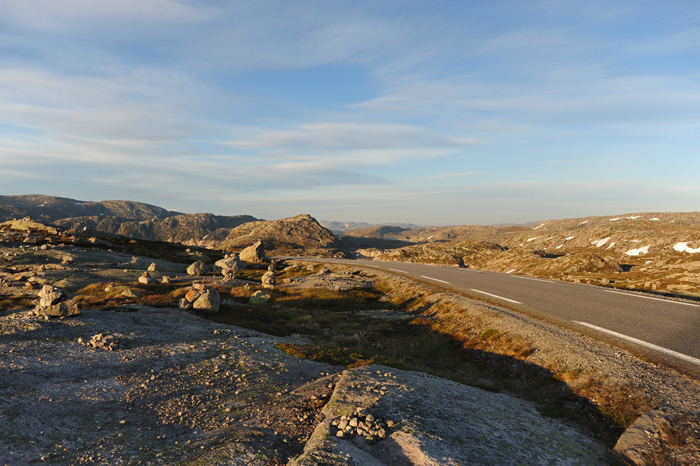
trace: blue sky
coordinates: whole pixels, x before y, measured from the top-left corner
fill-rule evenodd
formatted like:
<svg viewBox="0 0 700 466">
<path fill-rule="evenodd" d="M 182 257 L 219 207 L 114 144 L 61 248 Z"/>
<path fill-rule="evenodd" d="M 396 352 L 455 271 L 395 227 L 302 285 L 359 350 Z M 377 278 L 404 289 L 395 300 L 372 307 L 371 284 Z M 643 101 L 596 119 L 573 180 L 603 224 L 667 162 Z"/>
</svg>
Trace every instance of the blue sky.
<svg viewBox="0 0 700 466">
<path fill-rule="evenodd" d="M 0 0 L 0 194 L 40 193 L 88 200 L 131 199 L 191 213 L 247 214 L 270 219 L 306 213 L 325 220 L 435 224 L 486 224 L 649 211 L 696 211 L 700 203 L 700 8 L 698 1 L 438 1 L 348 1 Z"/>
</svg>

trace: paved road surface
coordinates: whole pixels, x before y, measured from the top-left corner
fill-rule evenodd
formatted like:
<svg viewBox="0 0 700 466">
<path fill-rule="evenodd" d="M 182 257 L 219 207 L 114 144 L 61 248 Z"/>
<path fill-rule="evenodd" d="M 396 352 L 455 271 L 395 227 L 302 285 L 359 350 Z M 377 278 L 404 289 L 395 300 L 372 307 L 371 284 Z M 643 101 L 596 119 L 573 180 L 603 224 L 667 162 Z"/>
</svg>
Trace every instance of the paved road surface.
<svg viewBox="0 0 700 466">
<path fill-rule="evenodd" d="M 659 298 L 643 294 L 615 291 L 607 288 L 468 269 L 419 264 L 357 260 L 307 258 L 316 261 L 348 264 L 378 269 L 446 287 L 466 295 L 488 301 L 576 331 L 625 349 L 653 361 L 667 365 L 700 380 L 700 305 L 692 302 Z"/>
</svg>

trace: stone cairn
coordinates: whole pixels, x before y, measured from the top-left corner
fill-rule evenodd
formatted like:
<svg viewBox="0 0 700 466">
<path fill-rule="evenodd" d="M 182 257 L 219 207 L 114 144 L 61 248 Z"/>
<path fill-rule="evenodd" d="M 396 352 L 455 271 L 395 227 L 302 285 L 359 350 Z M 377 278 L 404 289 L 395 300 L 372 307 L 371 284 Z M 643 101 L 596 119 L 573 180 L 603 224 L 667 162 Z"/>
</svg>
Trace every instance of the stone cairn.
<svg viewBox="0 0 700 466">
<path fill-rule="evenodd" d="M 102 349 L 112 351 L 119 349 L 122 349 L 122 347 L 119 343 L 114 336 L 101 333 L 94 335 L 88 342 L 84 341 L 82 337 L 78 338 L 78 343 L 83 345 L 97 349 Z"/>
<path fill-rule="evenodd" d="M 77 303 L 68 292 L 62 289 L 49 285 L 44 285 L 38 294 L 39 302 L 32 312 L 38 316 L 44 316 L 47 320 L 51 317 L 64 317 L 68 316 L 79 315 L 80 313 Z"/>
<path fill-rule="evenodd" d="M 201 311 L 207 313 L 218 313 L 220 306 L 220 295 L 218 291 L 213 288 L 200 283 L 195 283 L 192 288 L 179 303 L 179 308 L 185 310 L 194 310 L 198 312 Z"/>
<path fill-rule="evenodd" d="M 236 254 L 227 254 L 224 258 L 218 261 L 214 264 L 214 273 L 220 270 L 225 280 L 233 280 L 237 272 L 243 269 L 243 265 L 241 261 Z"/>
<path fill-rule="evenodd" d="M 336 430 L 335 435 L 339 438 L 351 439 L 353 435 L 363 437 L 368 444 L 373 444 L 380 440 L 386 439 L 387 434 L 387 430 L 394 426 L 393 421 L 389 420 L 386 421 L 371 414 L 367 414 L 359 407 L 352 416 L 344 415 L 339 418 L 334 419 L 331 424 Z"/>
<path fill-rule="evenodd" d="M 265 288 L 274 288 L 276 283 L 275 272 L 275 266 L 273 261 L 268 268 L 268 272 L 263 275 L 261 279 L 262 283 Z"/>
</svg>

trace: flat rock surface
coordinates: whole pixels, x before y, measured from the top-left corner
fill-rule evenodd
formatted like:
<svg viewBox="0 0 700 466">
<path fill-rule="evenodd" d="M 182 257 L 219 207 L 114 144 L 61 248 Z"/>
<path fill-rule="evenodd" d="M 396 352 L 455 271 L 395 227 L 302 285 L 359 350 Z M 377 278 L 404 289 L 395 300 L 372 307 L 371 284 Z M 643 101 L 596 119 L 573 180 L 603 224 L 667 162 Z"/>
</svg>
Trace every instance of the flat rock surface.
<svg viewBox="0 0 700 466">
<path fill-rule="evenodd" d="M 599 464 L 604 448 L 585 434 L 539 415 L 529 402 L 420 374 L 373 366 L 350 370 L 294 358 L 274 348 L 282 339 L 234 327 L 217 324 L 181 311 L 133 306 L 122 311 L 84 310 L 79 317 L 46 321 L 28 318 L 28 311 L 8 311 L 0 317 L 0 422 L 3 426 L 0 448 L 0 464 L 22 465 L 43 460 L 55 464 L 193 464 L 266 465 L 285 464 L 305 452 L 296 464 L 320 464 L 318 458 L 336 458 L 328 464 L 525 464 L 538 464 L 533 458 L 555 464 Z M 370 447 L 328 437 L 330 419 L 342 413 L 352 412 L 358 405 L 398 421 L 388 438 Z M 99 333 L 112 336 L 121 350 L 93 349 L 80 343 Z"/>
<path fill-rule="evenodd" d="M 293 463 L 302 466 L 327 464 L 376 465 L 546 465 L 550 464 L 571 465 L 588 465 L 605 464 L 605 447 L 573 428 L 553 419 L 541 416 L 532 404 L 509 396 L 489 392 L 421 373 L 404 371 L 376 365 L 344 371 L 330 402 L 323 409 L 326 418 L 317 429 L 301 457 Z M 334 418 L 353 414 L 358 407 L 380 418 L 396 422 L 386 439 L 370 445 L 361 437 L 339 439 L 330 423 Z"/>
</svg>

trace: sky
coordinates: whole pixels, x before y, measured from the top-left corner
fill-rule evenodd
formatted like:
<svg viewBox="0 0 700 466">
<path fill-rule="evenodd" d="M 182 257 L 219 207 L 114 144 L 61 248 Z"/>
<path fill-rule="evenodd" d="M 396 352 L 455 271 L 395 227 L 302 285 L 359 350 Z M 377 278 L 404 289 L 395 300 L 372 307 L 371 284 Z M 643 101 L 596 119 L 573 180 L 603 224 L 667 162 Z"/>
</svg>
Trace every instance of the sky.
<svg viewBox="0 0 700 466">
<path fill-rule="evenodd" d="M 319 219 L 376 223 L 400 222 L 436 225 L 522 223 L 548 219 L 644 212 L 697 211 L 700 202 L 700 4 L 697 0 L 631 1 L 512 0 L 430 1 L 100 0 L 0 0 L 0 195 L 45 194 L 90 201 L 128 199 L 189 213 L 205 212 L 273 219 L 307 213 Z"/>
</svg>

